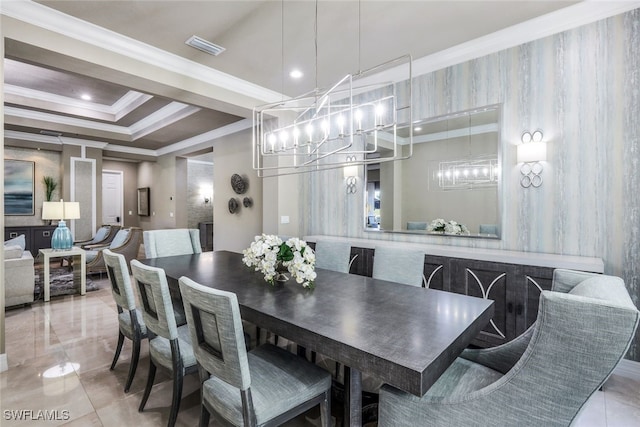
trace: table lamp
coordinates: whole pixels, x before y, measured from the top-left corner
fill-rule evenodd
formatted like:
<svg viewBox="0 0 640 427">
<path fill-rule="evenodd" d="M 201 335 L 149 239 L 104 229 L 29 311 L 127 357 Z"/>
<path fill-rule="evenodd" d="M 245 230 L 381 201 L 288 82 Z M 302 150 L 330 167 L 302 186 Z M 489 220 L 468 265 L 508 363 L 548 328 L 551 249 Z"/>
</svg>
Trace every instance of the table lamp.
<svg viewBox="0 0 640 427">
<path fill-rule="evenodd" d="M 60 202 L 43 202 L 42 218 L 46 220 L 52 220 L 59 219 L 58 226 L 53 233 L 51 243 L 53 249 L 62 250 L 67 250 L 72 248 L 73 244 L 73 238 L 70 229 L 66 227 L 65 219 L 79 219 L 80 215 L 79 202 L 64 202 L 61 198 Z"/>
</svg>

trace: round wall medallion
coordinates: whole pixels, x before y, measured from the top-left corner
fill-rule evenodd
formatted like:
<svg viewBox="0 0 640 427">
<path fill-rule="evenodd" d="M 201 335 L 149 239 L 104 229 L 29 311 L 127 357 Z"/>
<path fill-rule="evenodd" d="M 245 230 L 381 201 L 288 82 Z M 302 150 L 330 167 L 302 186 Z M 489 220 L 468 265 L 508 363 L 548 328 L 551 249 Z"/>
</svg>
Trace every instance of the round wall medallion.
<svg viewBox="0 0 640 427">
<path fill-rule="evenodd" d="M 228 204 L 228 208 L 230 213 L 234 214 L 235 213 L 239 210 L 239 204 L 236 198 L 230 198 Z"/>
<path fill-rule="evenodd" d="M 243 206 L 247 208 L 251 207 L 253 203 L 252 199 L 248 197 L 244 197 L 243 202 Z"/>
<path fill-rule="evenodd" d="M 244 194 L 247 188 L 247 182 L 238 174 L 233 174 L 231 177 L 231 183 L 232 189 L 238 194 Z"/>
</svg>

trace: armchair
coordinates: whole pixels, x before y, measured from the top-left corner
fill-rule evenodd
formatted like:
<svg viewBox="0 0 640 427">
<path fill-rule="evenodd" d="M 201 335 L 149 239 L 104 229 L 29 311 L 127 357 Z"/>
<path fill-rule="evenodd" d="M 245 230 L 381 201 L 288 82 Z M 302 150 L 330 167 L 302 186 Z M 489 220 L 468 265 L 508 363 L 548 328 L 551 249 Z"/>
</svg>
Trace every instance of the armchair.
<svg viewBox="0 0 640 427">
<path fill-rule="evenodd" d="M 6 242 L 3 248 L 4 254 L 4 265 L 5 275 L 4 282 L 5 302 L 5 307 L 29 304 L 34 301 L 34 284 L 35 280 L 34 265 L 34 259 L 29 250 L 25 250 L 26 245 L 24 235 L 22 235 L 17 238 L 10 241 Z"/>
<path fill-rule="evenodd" d="M 74 246 L 79 246 L 85 249 L 91 249 L 90 246 L 102 245 L 106 245 L 111 243 L 117 233 L 122 227 L 118 225 L 112 225 L 104 224 L 97 230 L 95 235 L 90 239 L 74 241 Z"/>
<path fill-rule="evenodd" d="M 87 274 L 100 273 L 106 272 L 106 268 L 103 255 L 102 250 L 108 248 L 111 252 L 124 255 L 128 266 L 131 260 L 137 257 L 140 245 L 142 242 L 142 229 L 137 227 L 131 227 L 119 230 L 109 245 L 99 246 L 92 246 L 91 249 L 86 251 L 86 260 L 87 258 L 86 270 Z"/>
<path fill-rule="evenodd" d="M 527 332 L 511 342 L 494 348 L 465 350 L 423 397 L 419 398 L 386 385 L 381 388 L 379 426 L 411 426 L 420 425 L 443 426 L 459 425 L 528 426 L 569 425 L 592 394 L 600 388 L 627 351 L 639 322 L 640 313 L 631 300 L 622 280 L 617 277 L 565 270 L 555 270 L 551 290 L 542 292 L 539 304 L 538 319 Z"/>
</svg>

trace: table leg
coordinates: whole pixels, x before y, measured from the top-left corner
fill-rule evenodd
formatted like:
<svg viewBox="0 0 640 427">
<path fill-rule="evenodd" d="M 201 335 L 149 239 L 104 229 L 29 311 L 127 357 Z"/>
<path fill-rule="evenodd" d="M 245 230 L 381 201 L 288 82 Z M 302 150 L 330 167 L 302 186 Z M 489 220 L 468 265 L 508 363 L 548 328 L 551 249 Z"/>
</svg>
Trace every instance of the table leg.
<svg viewBox="0 0 640 427">
<path fill-rule="evenodd" d="M 43 282 L 44 290 L 44 301 L 47 302 L 50 300 L 50 260 L 48 256 L 44 254 L 44 284 Z"/>
<path fill-rule="evenodd" d="M 86 293 L 86 256 L 84 251 L 83 251 L 80 256 L 81 274 L 81 295 L 85 295 Z M 76 268 L 75 265 L 74 268 Z"/>
<path fill-rule="evenodd" d="M 362 376 L 359 370 L 344 366 L 345 401 L 345 412 L 344 416 L 345 420 L 345 425 L 353 427 L 358 426 L 362 426 Z"/>
</svg>

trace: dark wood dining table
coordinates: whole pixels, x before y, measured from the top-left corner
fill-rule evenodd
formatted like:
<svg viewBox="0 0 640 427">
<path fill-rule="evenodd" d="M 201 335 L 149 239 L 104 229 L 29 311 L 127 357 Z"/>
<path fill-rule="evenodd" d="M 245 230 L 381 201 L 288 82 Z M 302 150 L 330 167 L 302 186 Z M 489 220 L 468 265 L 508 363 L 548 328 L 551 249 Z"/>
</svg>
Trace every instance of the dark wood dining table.
<svg viewBox="0 0 640 427">
<path fill-rule="evenodd" d="M 365 372 L 395 387 L 421 397 L 489 321 L 493 314 L 493 301 L 459 294 L 409 286 L 368 277 L 318 269 L 314 289 L 306 289 L 292 279 L 272 286 L 266 282 L 261 274 L 242 264 L 242 254 L 223 251 L 140 260 L 145 264 L 165 269 L 171 291 L 179 297 L 178 279 L 184 275 L 203 285 L 236 293 L 243 319 L 349 367 L 350 375 L 345 380 L 347 395 L 348 425 L 361 425 L 361 373 Z"/>
</svg>

